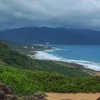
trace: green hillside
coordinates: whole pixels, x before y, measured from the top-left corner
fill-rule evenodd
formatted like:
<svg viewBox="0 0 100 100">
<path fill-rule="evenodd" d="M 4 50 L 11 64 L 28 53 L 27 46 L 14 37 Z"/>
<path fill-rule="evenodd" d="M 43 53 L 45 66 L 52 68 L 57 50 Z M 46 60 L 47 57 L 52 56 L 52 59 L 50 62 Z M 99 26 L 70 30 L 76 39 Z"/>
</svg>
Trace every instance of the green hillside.
<svg viewBox="0 0 100 100">
<path fill-rule="evenodd" d="M 53 47 L 50 46 L 45 44 L 44 45 L 32 44 L 20 44 L 7 41 L 3 41 L 3 43 L 7 45 L 11 50 L 16 51 L 22 54 L 29 55 L 31 55 L 35 53 L 36 51 L 49 50 Z"/>
<path fill-rule="evenodd" d="M 6 48 L 1 48 L 0 51 L 0 61 L 3 62 L 8 65 L 16 67 L 22 67 L 27 69 L 38 70 L 53 72 L 57 72 L 64 75 L 77 77 L 83 77 L 90 76 L 87 72 L 80 68 L 74 68 L 70 67 L 70 64 L 66 65 L 67 66 L 63 65 L 62 65 L 58 63 L 52 61 L 48 61 L 42 60 L 44 61 L 33 59 L 32 59 L 29 57 L 25 55 L 19 53 L 15 51 L 10 50 L 7 46 Z"/>
<path fill-rule="evenodd" d="M 35 92 L 37 91 L 52 92 L 64 92 L 62 93 L 71 92 L 75 93 L 78 92 L 100 92 L 100 77 L 94 77 L 90 75 L 86 69 L 82 68 L 78 68 L 78 66 L 74 64 L 68 64 L 57 62 L 49 61 L 45 61 L 33 59 L 25 55 L 23 55 L 15 51 L 10 50 L 3 42 L 0 42 L 0 82 L 4 82 L 6 84 L 11 85 L 16 93 L 16 94 L 21 95 L 31 95 Z"/>
<path fill-rule="evenodd" d="M 64 76 L 60 74 L 52 72 L 42 71 L 37 71 L 29 70 L 21 68 L 16 68 L 9 66 L 0 66 L 0 81 L 12 86 L 15 92 L 20 95 L 31 95 L 35 92 L 37 91 L 54 92 L 68 93 L 71 92 L 75 93 L 80 92 L 100 92 L 100 77 L 93 77 L 79 78 L 71 77 L 73 78 L 65 76 Z"/>
</svg>

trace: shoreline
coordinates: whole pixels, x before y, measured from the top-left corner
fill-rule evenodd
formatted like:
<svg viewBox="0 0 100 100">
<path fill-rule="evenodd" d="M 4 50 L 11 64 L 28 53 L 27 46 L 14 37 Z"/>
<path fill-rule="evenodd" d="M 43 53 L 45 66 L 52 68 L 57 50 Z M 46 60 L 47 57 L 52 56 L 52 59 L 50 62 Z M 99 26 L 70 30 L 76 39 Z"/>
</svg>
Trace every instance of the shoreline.
<svg viewBox="0 0 100 100">
<path fill-rule="evenodd" d="M 64 59 L 55 55 L 47 53 L 49 52 L 47 51 L 51 51 L 56 50 L 54 48 L 50 50 L 39 51 L 35 51 L 35 54 L 33 55 L 28 55 L 33 59 L 44 60 L 57 62 L 61 62 L 69 64 L 77 65 L 79 67 L 84 68 L 88 70 L 92 70 L 98 72 L 100 72 L 100 65 L 96 63 L 90 61 L 78 60 Z"/>
</svg>

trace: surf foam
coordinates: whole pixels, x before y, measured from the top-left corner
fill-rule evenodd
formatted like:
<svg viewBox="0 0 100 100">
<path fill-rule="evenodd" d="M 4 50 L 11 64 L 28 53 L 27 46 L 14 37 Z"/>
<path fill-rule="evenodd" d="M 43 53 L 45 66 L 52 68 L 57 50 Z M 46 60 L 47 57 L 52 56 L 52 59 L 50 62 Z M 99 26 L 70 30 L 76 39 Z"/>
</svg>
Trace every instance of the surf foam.
<svg viewBox="0 0 100 100">
<path fill-rule="evenodd" d="M 37 51 L 35 55 L 33 55 L 33 56 L 35 59 L 46 60 L 60 61 L 66 62 L 79 64 L 82 65 L 86 68 L 92 69 L 98 71 L 100 71 L 100 64 L 95 63 L 90 61 L 76 60 L 69 59 L 65 59 L 56 55 L 50 54 L 49 55 L 48 51 L 38 51 L 38 53 Z M 32 56 L 31 56 L 31 57 L 32 57 Z"/>
</svg>

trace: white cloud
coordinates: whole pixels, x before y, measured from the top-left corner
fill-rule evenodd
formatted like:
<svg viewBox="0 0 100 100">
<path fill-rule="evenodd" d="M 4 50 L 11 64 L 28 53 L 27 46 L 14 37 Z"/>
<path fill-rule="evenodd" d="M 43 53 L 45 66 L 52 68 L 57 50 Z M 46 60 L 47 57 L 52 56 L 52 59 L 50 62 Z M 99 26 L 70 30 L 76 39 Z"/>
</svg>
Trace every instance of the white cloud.
<svg viewBox="0 0 100 100">
<path fill-rule="evenodd" d="M 4 25 L 7 26 L 12 27 L 12 26 L 16 27 L 21 26 L 47 26 L 62 26 L 67 27 L 92 28 L 94 27 L 94 29 L 97 28 L 99 28 L 100 24 L 100 13 L 99 15 L 100 9 L 100 0 L 0 0 L 0 26 Z"/>
</svg>

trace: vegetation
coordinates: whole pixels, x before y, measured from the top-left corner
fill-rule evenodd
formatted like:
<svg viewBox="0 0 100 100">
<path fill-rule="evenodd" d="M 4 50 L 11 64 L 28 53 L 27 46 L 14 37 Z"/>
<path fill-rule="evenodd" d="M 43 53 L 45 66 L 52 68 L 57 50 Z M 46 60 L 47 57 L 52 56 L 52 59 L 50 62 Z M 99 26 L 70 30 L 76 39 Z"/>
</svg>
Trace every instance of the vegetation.
<svg viewBox="0 0 100 100">
<path fill-rule="evenodd" d="M 58 63 L 51 61 L 45 61 L 44 59 L 44 61 L 33 59 L 32 59 L 29 57 L 25 55 L 19 53 L 15 51 L 13 51 L 6 47 L 7 48 L 4 48 L 0 49 L 0 61 L 1 61 L 11 66 L 18 67 L 22 67 L 28 69 L 36 70 L 47 71 L 52 72 L 50 71 L 55 72 L 56 72 L 60 73 L 64 75 L 73 77 L 74 75 L 74 77 L 78 76 L 81 77 L 90 76 L 88 73 L 83 71 L 82 69 L 78 68 L 70 68 L 70 65 L 67 66 L 66 64 L 66 66 L 58 64 Z"/>
<path fill-rule="evenodd" d="M 56 62 L 50 61 L 42 61 L 34 59 L 32 59 L 29 57 L 21 54 L 15 51 L 10 50 L 6 45 L 1 42 L 0 43 L 0 81 L 6 83 L 4 84 L 10 85 L 14 88 L 15 92 L 20 95 L 30 95 L 37 91 L 54 92 L 65 92 L 63 93 L 70 92 L 100 92 L 100 77 L 93 77 L 88 74 L 88 73 L 83 71 L 83 69 L 76 67 L 77 68 L 71 67 L 70 66 L 70 64 L 66 65 L 60 64 Z"/>
<path fill-rule="evenodd" d="M 60 74 L 52 72 L 42 71 L 37 71 L 29 70 L 21 68 L 16 68 L 9 66 L 0 66 L 0 81 L 6 83 L 8 86 L 9 84 L 13 87 L 15 92 L 20 95 L 30 95 L 37 91 L 54 92 L 63 92 L 61 93 L 72 92 L 74 93 L 79 92 L 100 92 L 100 77 L 87 77 L 81 78 L 73 77 L 75 78 L 66 77 Z"/>
<path fill-rule="evenodd" d="M 41 51 L 45 50 L 49 50 L 52 48 L 50 46 L 44 45 L 30 44 L 26 44 L 28 45 L 22 44 L 14 43 L 7 41 L 3 41 L 5 45 L 6 44 L 11 50 L 16 51 L 22 53 L 20 54 L 30 55 L 35 53 L 35 51 Z"/>
</svg>

